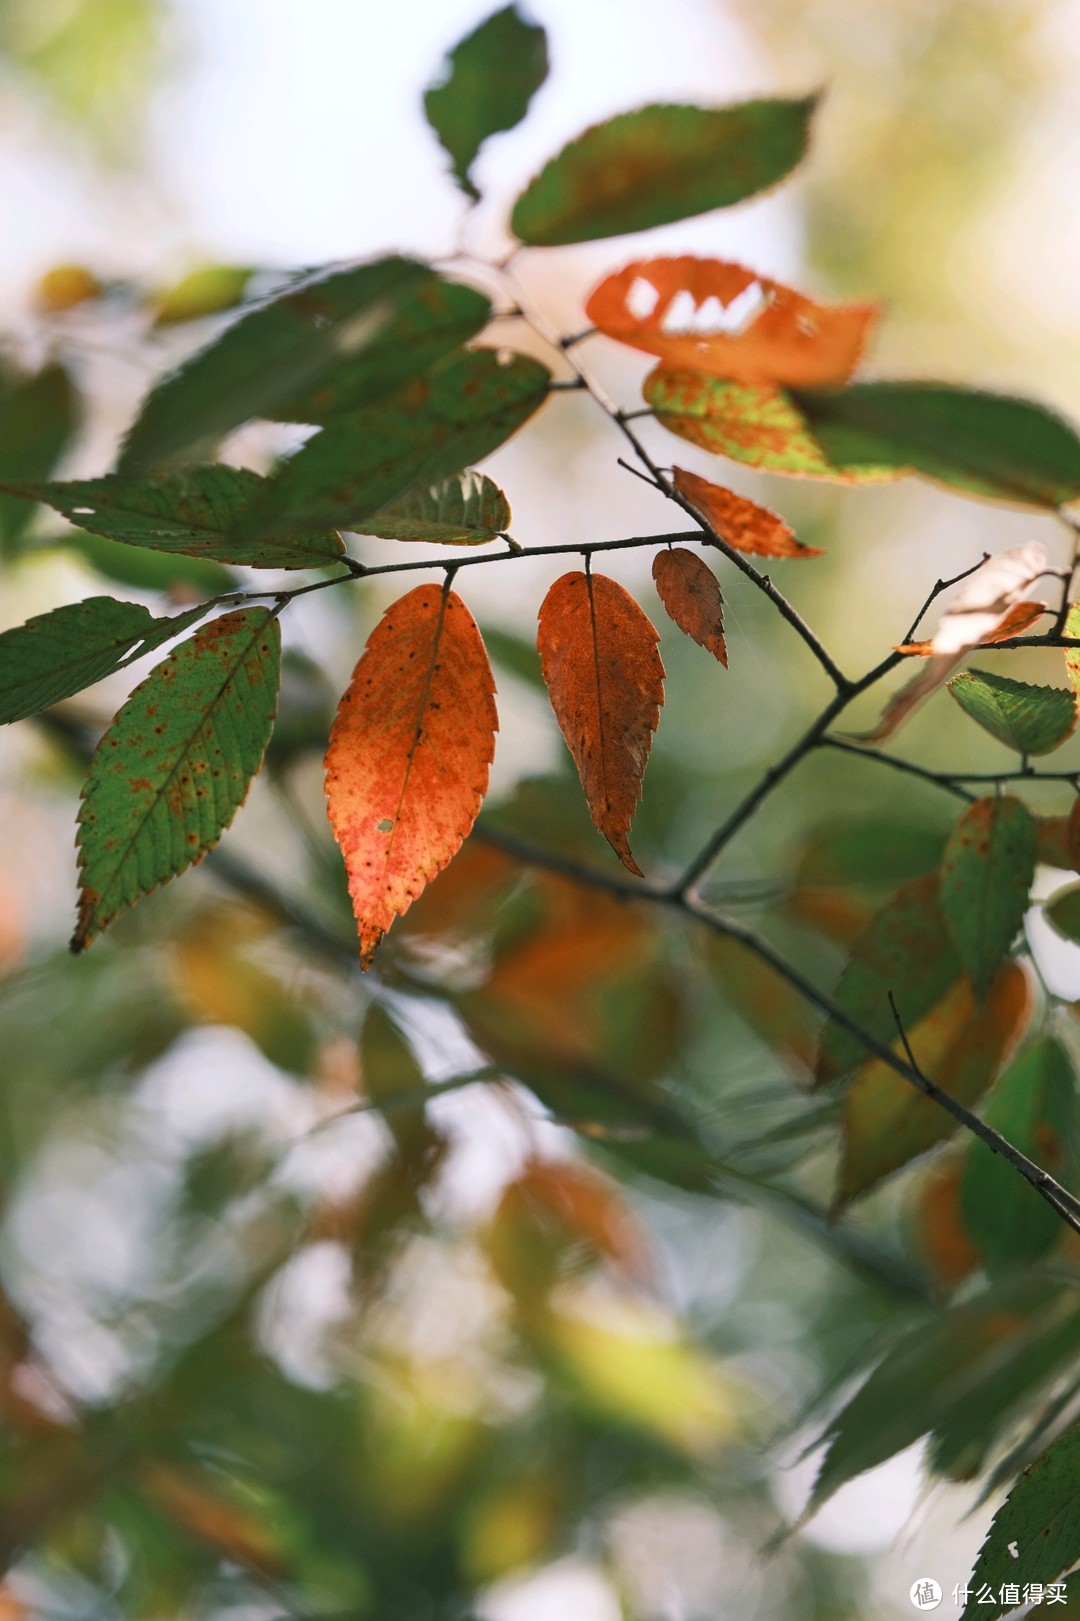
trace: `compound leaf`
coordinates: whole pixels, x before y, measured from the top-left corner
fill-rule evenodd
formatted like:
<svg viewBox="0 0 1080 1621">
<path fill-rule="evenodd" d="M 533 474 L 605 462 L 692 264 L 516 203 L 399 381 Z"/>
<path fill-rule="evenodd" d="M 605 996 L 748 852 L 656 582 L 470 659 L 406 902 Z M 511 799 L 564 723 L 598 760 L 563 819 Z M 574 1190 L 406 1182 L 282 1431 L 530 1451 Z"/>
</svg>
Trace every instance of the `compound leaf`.
<svg viewBox="0 0 1080 1621">
<path fill-rule="evenodd" d="M 220 615 L 177 648 L 132 693 L 101 740 L 84 783 L 78 834 L 81 900 L 72 950 L 83 949 L 120 913 L 144 895 L 202 858 L 217 842 L 243 800 L 265 752 L 275 714 L 280 658 L 280 630 L 274 609 L 258 607 Z"/>
</svg>

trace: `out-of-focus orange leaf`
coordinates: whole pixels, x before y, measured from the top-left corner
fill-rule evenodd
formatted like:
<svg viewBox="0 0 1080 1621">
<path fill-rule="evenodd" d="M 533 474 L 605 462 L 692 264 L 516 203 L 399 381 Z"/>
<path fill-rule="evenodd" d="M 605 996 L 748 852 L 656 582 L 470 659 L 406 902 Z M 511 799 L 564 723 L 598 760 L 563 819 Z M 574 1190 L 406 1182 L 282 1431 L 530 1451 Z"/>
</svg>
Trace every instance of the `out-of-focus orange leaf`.
<svg viewBox="0 0 1080 1621">
<path fill-rule="evenodd" d="M 699 555 L 686 548 L 663 549 L 654 556 L 652 572 L 658 594 L 670 618 L 687 635 L 712 654 L 726 668 L 728 661 L 723 625 L 723 600 L 719 583 L 709 567 Z"/>
<path fill-rule="evenodd" d="M 440 945 L 457 936 L 472 937 L 493 916 L 498 899 L 520 874 L 520 867 L 504 852 L 475 838 L 467 842 L 453 862 L 432 881 L 417 900 L 395 935 L 398 947 L 404 942 L 418 949 Z"/>
<path fill-rule="evenodd" d="M 586 305 L 586 316 L 606 335 L 659 357 L 666 365 L 685 367 L 735 381 L 813 387 L 846 381 L 859 361 L 878 311 L 871 303 L 824 307 L 779 283 L 732 262 L 683 256 L 634 262 L 597 285 Z"/>
<path fill-rule="evenodd" d="M 1037 860 L 1041 863 L 1062 869 L 1080 871 L 1080 798 L 1078 798 L 1068 816 L 1036 818 L 1036 844 Z"/>
<path fill-rule="evenodd" d="M 543 674 L 559 726 L 575 761 L 593 822 L 631 873 L 643 876 L 630 850 L 627 833 L 640 796 L 642 780 L 663 699 L 664 668 L 657 650 L 658 632 L 625 588 L 606 576 L 575 571 L 562 576 L 550 589 L 540 609 L 538 642 Z"/>
<path fill-rule="evenodd" d="M 283 1564 L 278 1538 L 254 1514 L 222 1497 L 199 1472 L 155 1462 L 141 1470 L 141 1483 L 148 1496 L 169 1518 L 198 1540 L 240 1564 L 272 1574 L 282 1574 Z"/>
<path fill-rule="evenodd" d="M 789 525 L 776 514 L 750 500 L 684 469 L 675 467 L 673 471 L 675 488 L 730 545 L 744 552 L 761 556 L 803 558 L 821 555 L 820 549 L 807 546 L 798 541 Z"/>
<path fill-rule="evenodd" d="M 0 1587 L 0 1621 L 31 1621 L 31 1612 L 9 1587 L 5 1585 Z"/>
<path fill-rule="evenodd" d="M 569 1246 L 582 1247 L 594 1258 L 607 1260 L 636 1283 L 648 1277 L 650 1269 L 644 1236 L 615 1185 L 586 1166 L 570 1161 L 545 1161 L 533 1159 L 504 1190 L 491 1223 L 487 1246 L 498 1277 L 515 1294 L 545 1293 L 558 1279 L 561 1258 Z"/>
<path fill-rule="evenodd" d="M 361 967 L 369 967 L 379 942 L 396 915 L 404 913 L 429 880 L 449 862 L 472 827 L 487 787 L 497 725 L 492 672 L 478 629 L 466 605 L 451 591 L 423 584 L 389 608 L 371 636 L 337 712 L 326 757 L 326 789 L 331 823 L 345 860 L 359 930 Z"/>
<path fill-rule="evenodd" d="M 99 278 L 85 266 L 77 264 L 63 264 L 52 267 L 41 275 L 33 291 L 33 301 L 36 309 L 43 314 L 59 314 L 100 297 L 105 290 Z"/>
<path fill-rule="evenodd" d="M 952 1290 L 980 1264 L 980 1255 L 965 1227 L 959 1202 L 959 1192 L 964 1170 L 963 1157 L 957 1156 L 942 1161 L 923 1178 L 917 1190 L 912 1213 L 914 1231 L 919 1249 L 935 1282 L 945 1290 Z"/>
<path fill-rule="evenodd" d="M 1048 610 L 1044 602 L 1024 600 L 1013 605 L 996 628 L 983 636 L 977 645 L 982 646 L 1000 643 L 1024 633 Z M 904 655 L 928 657 L 934 653 L 933 641 L 921 641 L 899 645 L 893 650 Z"/>
<path fill-rule="evenodd" d="M 982 1004 L 977 1005 L 969 979 L 960 979 L 935 1008 L 907 1033 L 919 1066 L 936 1084 L 969 1108 L 990 1086 L 1022 1034 L 1031 1012 L 1032 996 L 1027 976 L 1019 965 L 1009 962 L 998 971 Z M 858 1071 L 845 1097 L 841 1165 L 834 1209 L 839 1209 L 958 1129 L 953 1118 L 880 1059 L 873 1058 Z M 899 1040 L 893 1047 L 903 1057 Z"/>
<path fill-rule="evenodd" d="M 803 1079 L 812 1073 L 817 1039 L 817 1021 L 805 1000 L 770 966 L 735 940 L 710 935 L 707 948 L 708 961 L 716 970 L 725 994 L 741 1019 L 783 1060 L 794 1067 Z"/>
</svg>

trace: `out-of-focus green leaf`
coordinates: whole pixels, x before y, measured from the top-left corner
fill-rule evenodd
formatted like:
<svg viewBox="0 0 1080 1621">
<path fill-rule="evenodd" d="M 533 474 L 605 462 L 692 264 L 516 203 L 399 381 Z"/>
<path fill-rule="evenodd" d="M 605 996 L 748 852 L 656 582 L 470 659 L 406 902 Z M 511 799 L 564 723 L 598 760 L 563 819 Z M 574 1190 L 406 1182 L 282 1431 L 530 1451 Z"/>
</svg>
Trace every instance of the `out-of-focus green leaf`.
<svg viewBox="0 0 1080 1621">
<path fill-rule="evenodd" d="M 158 885 L 179 874 L 214 846 L 240 806 L 266 749 L 276 707 L 281 631 L 273 609 L 255 608 L 221 615 L 180 646 L 135 689 L 98 745 L 83 791 L 78 833 L 81 897 L 73 950 L 82 950 L 121 912 Z"/>
<path fill-rule="evenodd" d="M 899 471 L 888 465 L 851 465 L 827 455 L 811 430 L 808 419 L 789 393 L 775 386 L 732 382 L 692 370 L 660 366 L 646 378 L 642 394 L 661 424 L 674 434 L 713 453 L 762 469 L 800 477 L 819 478 L 850 484 L 866 484 L 896 479 Z"/>
<path fill-rule="evenodd" d="M 878 1038 L 891 1042 L 897 1033 L 889 998 L 891 991 L 906 1028 L 910 1030 L 943 996 L 960 974 L 960 962 L 950 939 L 939 906 L 939 880 L 932 874 L 902 886 L 881 910 L 852 948 L 852 955 L 833 996 L 838 1005 Z M 824 1083 L 840 1078 L 866 1059 L 865 1049 L 855 1036 L 836 1023 L 828 1023 L 823 1033 L 817 1063 L 817 1079 Z"/>
<path fill-rule="evenodd" d="M 522 242 L 543 246 L 589 241 L 643 230 L 735 204 L 779 182 L 799 161 L 805 151 L 814 96 L 796 100 L 761 100 L 718 109 L 664 104 L 648 106 L 590 127 L 549 162 L 518 198 L 511 216 L 511 230 Z"/>
<path fill-rule="evenodd" d="M 1035 1463 L 1025 1471 L 994 1518 L 969 1582 L 973 1595 L 963 1613 L 963 1621 L 970 1621 L 977 1616 L 992 1621 L 1014 1606 L 1001 1602 L 1001 1590 L 1006 1582 L 1024 1587 L 1030 1583 L 1049 1584 L 1074 1565 L 1080 1552 L 1080 1426 L 1075 1426 L 1056 1439 Z M 991 1602 L 977 1603 L 977 1593 L 988 1586 L 992 1596 Z"/>
<path fill-rule="evenodd" d="M 484 641 L 492 661 L 546 699 L 546 688 L 534 637 L 521 636 L 505 627 L 482 624 L 481 628 Z"/>
<path fill-rule="evenodd" d="M 197 558 L 178 553 L 165 553 L 136 547 L 89 532 L 72 531 L 50 547 L 74 554 L 98 573 L 120 584 L 141 590 L 175 593 L 190 600 L 191 595 L 206 597 L 218 596 L 238 587 L 237 577 L 220 564 L 206 557 Z"/>
<path fill-rule="evenodd" d="M 462 545 L 478 545 L 490 542 L 510 527 L 511 508 L 501 489 L 485 475 L 472 471 L 466 471 L 443 480 L 437 484 L 411 488 L 357 525 L 360 532 L 380 538 Z"/>
<path fill-rule="evenodd" d="M 254 268 L 222 264 L 208 264 L 189 271 L 175 283 L 154 295 L 152 305 L 155 325 L 162 326 L 200 319 L 226 311 L 240 304 L 256 272 Z"/>
<path fill-rule="evenodd" d="M 373 1002 L 366 1015 L 361 1035 L 362 1084 L 366 1099 L 376 1106 L 389 1105 L 383 1118 L 403 1155 L 408 1156 L 422 1150 L 432 1140 L 423 1102 L 410 1106 L 405 1106 L 405 1098 L 423 1093 L 425 1086 L 424 1073 L 405 1037 L 381 1004 Z"/>
<path fill-rule="evenodd" d="M 333 531 L 281 535 L 262 530 L 255 537 L 239 538 L 234 532 L 245 511 L 264 489 L 266 481 L 252 471 L 220 464 L 167 469 L 132 479 L 110 474 L 100 479 L 6 487 L 48 504 L 80 528 L 129 545 L 211 559 L 234 565 L 285 569 L 321 567 L 336 561 L 345 551 L 340 536 Z"/>
<path fill-rule="evenodd" d="M 1023 754 L 1036 755 L 1050 752 L 1067 739 L 1076 728 L 1078 713 L 1074 694 L 1063 688 L 1031 685 L 989 672 L 963 671 L 949 682 L 949 691 L 964 710 L 997 740 Z"/>
<path fill-rule="evenodd" d="M 858 383 L 839 390 L 795 391 L 793 397 L 826 458 L 846 467 L 917 472 L 969 494 L 1053 508 L 1080 496 L 1080 439 L 1068 423 L 1041 405 L 1025 399 L 933 383 Z"/>
<path fill-rule="evenodd" d="M 971 975 L 978 993 L 982 995 L 1022 924 L 1036 865 L 1036 834 L 1033 819 L 1022 801 L 1008 796 L 993 796 L 978 800 L 963 813 L 946 846 L 941 869 L 941 907 L 963 966 Z"/>
<path fill-rule="evenodd" d="M 1059 1041 L 1047 1039 L 1028 1047 L 1009 1067 L 994 1088 L 985 1117 L 988 1124 L 1065 1186 L 1071 1187 L 1076 1173 L 1077 1139 L 1076 1079 L 1068 1054 Z M 970 1143 L 961 1193 L 961 1207 L 968 1231 L 989 1262 L 1004 1265 L 1037 1260 L 1064 1232 L 1060 1217 L 1007 1163 L 979 1140 Z"/>
<path fill-rule="evenodd" d="M 1056 893 L 1044 908 L 1044 915 L 1060 935 L 1065 939 L 1080 943 L 1080 885 L 1072 885 Z"/>
<path fill-rule="evenodd" d="M 255 535 L 271 522 L 284 529 L 327 524 L 340 528 L 362 528 L 362 521 L 415 484 L 434 484 L 496 450 L 546 399 L 550 377 L 546 367 L 523 355 L 504 356 L 483 348 L 457 354 L 379 403 L 337 417 L 309 440 L 269 483 L 247 519 L 247 529 Z"/>
<path fill-rule="evenodd" d="M 444 79 L 426 91 L 423 104 L 427 118 L 451 160 L 453 173 L 463 191 L 474 200 L 480 197 L 469 172 L 487 137 L 513 128 L 524 118 L 533 95 L 548 75 L 548 57 L 545 30 L 524 20 L 514 4 L 493 13 L 450 52 Z"/>
<path fill-rule="evenodd" d="M 148 396 L 126 438 L 118 470 L 129 475 L 163 463 L 205 459 L 224 435 L 253 417 L 274 416 L 288 401 L 334 385 L 342 375 L 350 377 L 388 337 L 391 324 L 411 296 L 437 278 L 426 265 L 396 255 L 348 269 L 304 278 L 240 317 L 232 326 L 159 382 Z M 402 355 L 405 376 L 411 375 Z"/>
<path fill-rule="evenodd" d="M 104 597 L 92 597 L 38 616 L 0 636 L 0 724 L 25 718 L 90 686 L 116 670 L 137 646 L 147 652 L 181 631 L 202 614 L 202 609 L 170 619 L 156 620 L 145 607 Z"/>
<path fill-rule="evenodd" d="M 0 482 L 30 482 L 48 478 L 69 446 L 79 426 L 80 411 L 78 396 L 68 371 L 54 362 L 29 377 L 0 370 Z M 36 501 L 5 492 L 0 494 L 0 550 L 7 556 L 17 549 L 33 517 Z"/>
</svg>

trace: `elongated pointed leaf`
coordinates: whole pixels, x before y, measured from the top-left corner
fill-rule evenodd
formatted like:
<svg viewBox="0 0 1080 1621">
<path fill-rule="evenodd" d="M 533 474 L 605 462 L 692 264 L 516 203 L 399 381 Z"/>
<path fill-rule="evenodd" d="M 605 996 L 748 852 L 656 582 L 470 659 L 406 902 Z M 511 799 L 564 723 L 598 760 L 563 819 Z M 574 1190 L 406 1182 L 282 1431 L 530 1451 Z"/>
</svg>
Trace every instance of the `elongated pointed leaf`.
<svg viewBox="0 0 1080 1621">
<path fill-rule="evenodd" d="M 643 230 L 737 203 L 775 184 L 796 165 L 804 154 L 815 97 L 798 100 L 761 100 L 719 109 L 654 104 L 592 126 L 548 163 L 517 200 L 511 216 L 511 230 L 523 243 L 553 245 L 593 240 Z"/>
<path fill-rule="evenodd" d="M 968 1584 L 972 1593 L 961 1621 L 970 1621 L 977 1616 L 992 1621 L 1014 1607 L 1000 1601 L 1004 1584 L 1049 1586 L 1080 1559 L 1080 1426 L 1074 1426 L 1056 1439 L 1036 1462 L 1025 1470 L 994 1519 Z M 989 1602 L 977 1602 L 978 1591 L 988 1587 L 992 1596 Z"/>
<path fill-rule="evenodd" d="M 382 935 L 453 856 L 472 827 L 486 791 L 497 726 L 492 675 L 480 635 L 466 605 L 453 593 L 428 585 L 417 587 L 388 610 L 371 636 L 338 709 L 326 757 L 326 789 L 331 826 L 344 857 L 359 930 L 361 965 L 369 967 Z"/>
<path fill-rule="evenodd" d="M 514 4 L 493 13 L 451 51 L 443 80 L 425 92 L 424 109 L 428 120 L 450 158 L 454 176 L 464 192 L 475 200 L 480 195 L 471 179 L 470 168 L 489 136 L 511 129 L 525 117 L 530 100 L 548 76 L 547 37 L 542 27 L 525 21 Z"/>
<path fill-rule="evenodd" d="M 892 992 L 906 1029 L 910 1030 L 941 1000 L 962 970 L 939 907 L 939 881 L 936 874 L 917 879 L 899 888 L 856 942 L 833 997 L 839 1006 L 873 1034 L 891 1043 L 897 1032 L 888 997 Z M 858 1038 L 832 1021 L 823 1030 L 816 1075 L 822 1084 L 842 1077 L 866 1058 L 866 1050 Z"/>
<path fill-rule="evenodd" d="M 670 548 L 658 552 L 654 559 L 652 573 L 658 594 L 673 622 L 726 667 L 728 662 L 723 626 L 723 601 L 719 583 L 703 559 L 696 553 L 684 548 Z"/>
<path fill-rule="evenodd" d="M 151 391 L 126 439 L 118 470 L 128 475 L 167 462 L 205 459 L 224 435 L 253 417 L 274 416 L 289 402 L 356 377 L 370 360 L 382 381 L 391 350 L 401 358 L 391 362 L 387 388 L 414 374 L 409 348 L 392 342 L 392 325 L 410 299 L 437 280 L 431 270 L 417 261 L 392 256 L 350 269 L 303 279 L 244 315 L 221 335 L 166 377 Z M 487 302 L 471 294 L 482 314 L 486 318 Z"/>
<path fill-rule="evenodd" d="M 144 652 L 183 630 L 203 609 L 171 619 L 156 620 L 145 607 L 104 597 L 95 597 L 47 612 L 0 636 L 0 725 L 30 716 L 80 691 L 113 673 L 141 643 Z"/>
<path fill-rule="evenodd" d="M 796 393 L 794 398 L 826 457 L 846 467 L 891 468 L 916 472 L 972 495 L 995 498 L 1051 509 L 1080 496 L 1080 439 L 1068 423 L 1041 405 L 1025 399 L 932 383 L 859 383 L 840 390 Z"/>
<path fill-rule="evenodd" d="M 1044 1039 L 1021 1053 L 996 1084 L 985 1114 L 986 1122 L 1065 1186 L 1072 1187 L 1076 1171 L 1077 1139 L 1076 1077 L 1069 1056 L 1059 1041 Z M 977 1139 L 969 1147 L 961 1194 L 961 1206 L 968 1232 L 990 1262 L 1000 1265 L 1038 1260 L 1064 1232 L 1059 1215 L 1000 1157 Z"/>
<path fill-rule="evenodd" d="M 900 470 L 883 461 L 880 465 L 847 463 L 827 454 L 812 431 L 809 421 L 790 394 L 775 386 L 731 382 L 695 371 L 661 366 L 646 378 L 642 393 L 661 425 L 674 434 L 709 451 L 760 469 L 801 477 L 818 478 L 848 484 L 871 484 L 900 477 Z"/>
<path fill-rule="evenodd" d="M 749 554 L 780 558 L 814 557 L 821 554 L 819 549 L 807 546 L 798 540 L 789 525 L 775 513 L 724 487 L 714 484 L 695 474 L 677 467 L 673 471 L 675 488 L 729 545 Z"/>
<path fill-rule="evenodd" d="M 0 369 L 0 481 L 34 481 L 48 478 L 73 439 L 79 425 L 80 410 L 78 396 L 69 373 L 60 364 L 50 363 L 31 376 L 20 376 Z M 0 550 L 8 553 L 17 548 L 34 515 L 34 501 L 10 492 L 0 494 Z"/>
<path fill-rule="evenodd" d="M 456 545 L 476 545 L 488 543 L 510 527 L 511 507 L 499 487 L 487 476 L 474 471 L 466 471 L 435 484 L 411 488 L 357 525 L 360 532 L 382 538 Z"/>
<path fill-rule="evenodd" d="M 604 576 L 577 571 L 562 576 L 550 589 L 540 609 L 538 642 L 544 677 L 559 727 L 573 756 L 593 821 L 628 869 L 641 876 L 627 840 L 663 698 L 664 669 L 657 649 L 658 633 L 624 587 Z"/>
<path fill-rule="evenodd" d="M 217 842 L 243 800 L 265 752 L 276 708 L 280 654 L 280 629 L 273 610 L 261 607 L 236 611 L 216 618 L 173 652 L 132 693 L 99 744 L 84 785 L 78 832 L 81 898 L 72 950 L 83 949 L 120 913 L 144 895 L 202 858 Z"/>
<path fill-rule="evenodd" d="M 1036 686 L 990 672 L 963 671 L 948 683 L 949 691 L 964 711 L 1000 742 L 1022 754 L 1037 755 L 1051 752 L 1073 734 L 1077 724 L 1077 705 L 1073 693 L 1063 688 Z"/>
<path fill-rule="evenodd" d="M 280 536 L 265 531 L 252 538 L 239 538 L 234 532 L 237 522 L 267 482 L 252 471 L 219 464 L 170 469 L 131 479 L 112 474 L 99 479 L 27 486 L 5 486 L 47 503 L 80 528 L 129 545 L 211 559 L 236 565 L 287 569 L 319 567 L 336 561 L 345 551 L 340 536 L 331 530 Z"/>
<path fill-rule="evenodd" d="M 845 381 L 858 362 L 877 312 L 874 305 L 822 306 L 777 282 L 731 262 L 684 256 L 637 261 L 601 282 L 586 301 L 586 317 L 608 337 L 658 356 L 666 366 L 690 369 L 738 382 L 813 387 Z"/>
<path fill-rule="evenodd" d="M 1037 862 L 1035 825 L 1025 805 L 1014 797 L 1002 796 L 979 799 L 963 813 L 945 848 L 941 873 L 941 907 L 961 962 L 970 975 L 981 997 L 1021 927 Z"/>
<path fill-rule="evenodd" d="M 987 1091 L 1021 1035 L 1031 1012 L 1031 996 L 1026 977 L 1019 965 L 1007 964 L 997 973 L 984 1004 L 977 1008 L 969 982 L 957 981 L 937 1006 L 913 1027 L 904 1027 L 921 1070 L 956 1100 L 970 1107 Z M 936 1102 L 924 1096 L 880 1059 L 874 1058 L 855 1075 L 844 1101 L 841 1164 L 834 1209 L 842 1207 L 958 1130 L 956 1122 Z M 898 1039 L 893 1048 L 902 1058 L 905 1052 Z"/>
<path fill-rule="evenodd" d="M 545 367 L 528 357 L 478 349 L 457 355 L 376 405 L 338 417 L 306 443 L 267 487 L 249 517 L 248 526 L 253 535 L 273 523 L 286 530 L 327 524 L 352 529 L 415 484 L 435 484 L 496 450 L 545 401 L 550 377 Z"/>
</svg>

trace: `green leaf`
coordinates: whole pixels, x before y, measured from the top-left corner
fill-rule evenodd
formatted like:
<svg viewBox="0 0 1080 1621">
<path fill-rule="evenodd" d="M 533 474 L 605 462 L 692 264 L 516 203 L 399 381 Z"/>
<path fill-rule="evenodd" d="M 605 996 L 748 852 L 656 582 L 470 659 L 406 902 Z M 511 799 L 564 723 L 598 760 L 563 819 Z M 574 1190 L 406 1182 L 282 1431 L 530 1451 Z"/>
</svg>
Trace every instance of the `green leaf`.
<svg viewBox="0 0 1080 1621">
<path fill-rule="evenodd" d="M 900 1337 L 851 1400 L 831 1422 L 823 1438 L 829 1442 L 806 1512 L 812 1513 L 843 1484 L 897 1454 L 929 1432 L 945 1426 L 977 1400 L 981 1385 L 997 1372 L 1006 1344 L 1025 1345 L 1041 1331 L 1039 1312 L 1054 1304 L 1054 1292 L 1044 1283 L 1025 1280 L 1005 1288 L 995 1286 L 972 1301 L 948 1309 Z"/>
<path fill-rule="evenodd" d="M 126 439 L 118 470 L 128 475 L 162 463 L 205 459 L 223 436 L 253 417 L 276 417 L 286 407 L 324 389 L 342 392 L 350 401 L 372 366 L 377 390 L 393 386 L 430 362 L 425 351 L 398 344 L 393 325 L 416 295 L 439 284 L 434 272 L 417 261 L 391 256 L 350 269 L 306 278 L 246 313 L 218 337 L 164 378 L 150 393 Z M 467 305 L 480 326 L 487 317 L 487 299 L 461 288 L 461 301 Z"/>
<path fill-rule="evenodd" d="M 384 1120 L 401 1153 L 406 1156 L 417 1154 L 433 1141 L 433 1135 L 427 1123 L 423 1098 L 427 1089 L 424 1073 L 404 1035 L 381 1004 L 373 1002 L 365 1018 L 361 1034 L 361 1058 L 365 1097 L 377 1108 L 385 1108 Z"/>
<path fill-rule="evenodd" d="M 356 526 L 359 532 L 381 538 L 463 545 L 487 544 L 510 527 L 511 513 L 506 497 L 496 484 L 485 475 L 467 470 L 433 485 L 418 486 L 408 490 Z"/>
<path fill-rule="evenodd" d="M 1080 496 L 1080 440 L 1070 425 L 1049 410 L 1029 400 L 933 383 L 858 383 L 832 391 L 795 391 L 792 396 L 827 458 L 845 466 L 914 471 L 972 495 L 1002 499 L 1051 509 Z"/>
<path fill-rule="evenodd" d="M 1023 1587 L 1032 1583 L 1051 1584 L 1080 1559 L 1080 1425 L 1059 1436 L 1035 1463 L 1025 1470 L 994 1519 L 969 1582 L 973 1594 L 963 1614 L 963 1621 L 977 1617 L 992 1621 L 1014 1606 L 1000 1603 L 1000 1591 L 1005 1582 Z M 994 1596 L 992 1603 L 977 1603 L 976 1594 L 987 1585 Z"/>
<path fill-rule="evenodd" d="M 274 609 L 258 607 L 221 615 L 181 645 L 134 690 L 101 740 L 84 784 L 78 831 L 81 901 L 72 950 L 82 950 L 120 913 L 144 895 L 203 857 L 216 843 L 245 798 L 249 782 L 261 763 L 273 722 L 277 696 L 280 655 L 280 630 Z"/>
<path fill-rule="evenodd" d="M 1022 801 L 1008 796 L 991 796 L 976 801 L 962 814 L 946 846 L 941 871 L 941 906 L 961 962 L 973 980 L 981 996 L 1008 951 L 1022 923 L 1035 870 L 1036 858 L 1036 826 Z"/>
<path fill-rule="evenodd" d="M 30 716 L 90 686 L 116 670 L 141 643 L 145 652 L 183 630 L 203 609 L 171 619 L 156 620 L 145 607 L 104 597 L 93 597 L 35 617 L 0 636 L 0 723 L 9 723 Z"/>
<path fill-rule="evenodd" d="M 1073 942 L 1080 943 L 1080 885 L 1072 885 L 1056 893 L 1043 909 L 1045 917 L 1062 937 Z"/>
<path fill-rule="evenodd" d="M 172 285 L 156 294 L 153 300 L 154 322 L 157 326 L 175 324 L 219 314 L 240 304 L 256 272 L 255 268 L 211 263 L 191 270 Z"/>
<path fill-rule="evenodd" d="M 108 579 L 136 589 L 212 597 L 237 588 L 237 577 L 222 565 L 209 559 L 142 549 L 95 534 L 72 530 L 48 548 L 74 554 L 94 570 Z"/>
<path fill-rule="evenodd" d="M 235 565 L 287 569 L 320 567 L 337 561 L 345 551 L 340 536 L 331 531 L 279 536 L 263 531 L 253 538 L 239 538 L 233 533 L 238 520 L 265 487 L 266 481 L 252 471 L 217 464 L 163 470 L 133 479 L 111 474 L 95 480 L 13 487 L 51 506 L 79 528 L 134 546 L 207 558 Z"/>
<path fill-rule="evenodd" d="M 266 486 L 261 500 L 253 506 L 246 528 L 258 534 L 260 523 L 277 523 L 282 529 L 328 524 L 337 528 L 360 529 L 363 521 L 416 484 L 435 484 L 494 451 L 545 401 L 550 379 L 547 369 L 526 355 L 501 356 L 491 349 L 475 349 L 451 357 L 428 373 L 379 403 L 335 419 L 309 440 Z"/>
<path fill-rule="evenodd" d="M 1068 689 L 1032 685 L 990 672 L 963 671 L 948 683 L 949 691 L 964 711 L 1000 742 L 1022 754 L 1033 755 L 1048 753 L 1065 741 L 1075 730 L 1078 718 L 1076 700 Z"/>
<path fill-rule="evenodd" d="M 660 366 L 646 378 L 642 393 L 662 426 L 673 434 L 713 453 L 760 469 L 851 484 L 875 483 L 899 476 L 892 467 L 847 466 L 827 457 L 809 427 L 808 421 L 788 393 L 774 386 L 736 383 L 690 370 Z"/>
<path fill-rule="evenodd" d="M 73 439 L 79 425 L 79 399 L 67 370 L 58 364 L 48 364 L 33 376 L 23 376 L 0 370 L 0 481 L 33 481 L 48 478 Z M 35 513 L 33 501 L 11 493 L 0 494 L 0 551 L 9 556 L 18 546 Z"/>
<path fill-rule="evenodd" d="M 795 100 L 761 100 L 714 110 L 682 105 L 651 105 L 593 126 L 568 145 L 531 181 L 514 206 L 510 222 L 513 233 L 524 243 L 545 246 L 582 242 L 644 230 L 737 203 L 776 184 L 800 161 L 806 149 L 809 123 L 816 97 Z"/>
<path fill-rule="evenodd" d="M 487 137 L 514 128 L 526 115 L 530 100 L 548 76 L 548 56 L 545 30 L 522 19 L 514 4 L 491 15 L 451 51 L 444 79 L 424 94 L 425 116 L 451 159 L 453 173 L 464 193 L 476 200 L 480 195 L 470 177 L 471 167 Z"/>
<path fill-rule="evenodd" d="M 888 997 L 891 991 L 906 1028 L 910 1030 L 937 1004 L 960 974 L 960 963 L 946 929 L 939 906 L 938 875 L 927 875 L 901 887 L 878 913 L 854 946 L 833 997 L 840 1007 L 875 1036 L 891 1043 L 897 1031 Z M 836 1023 L 829 1022 L 822 1033 L 816 1070 L 818 1081 L 824 1083 L 840 1078 L 865 1060 L 867 1051 L 858 1038 Z"/>
<path fill-rule="evenodd" d="M 1065 1186 L 1071 1186 L 1076 1173 L 1077 1127 L 1076 1081 L 1069 1055 L 1057 1040 L 1046 1039 L 1027 1048 L 1008 1068 L 993 1090 L 985 1117 L 988 1124 Z M 961 1208 L 968 1233 L 990 1263 L 1001 1264 L 1035 1261 L 1048 1251 L 1064 1230 L 1059 1216 L 1009 1164 L 976 1139 L 969 1146 L 961 1190 Z"/>
</svg>

